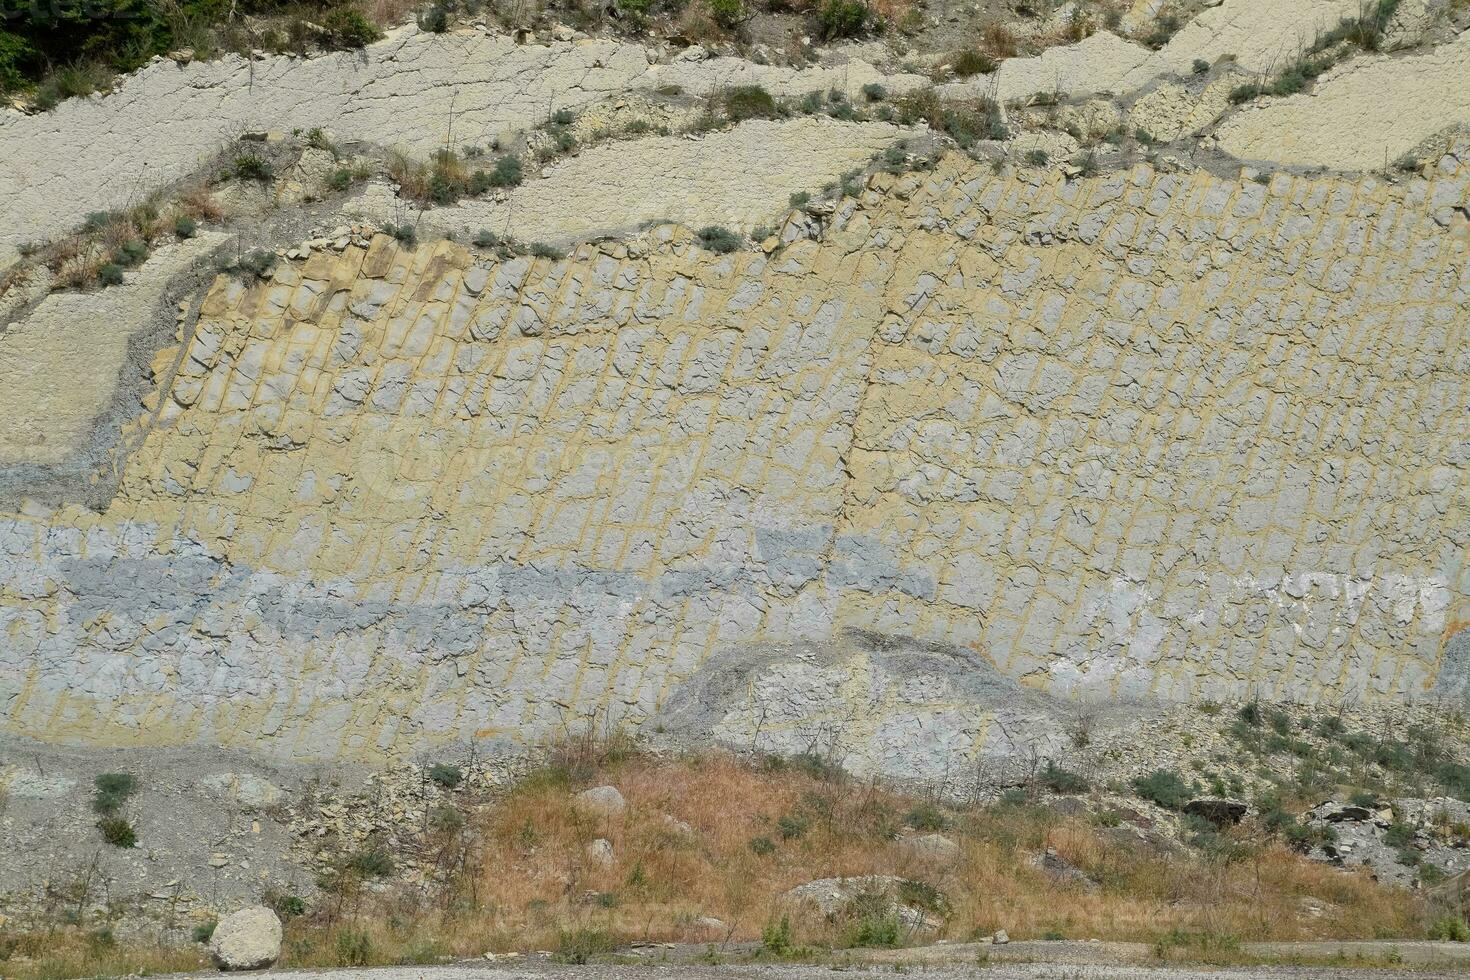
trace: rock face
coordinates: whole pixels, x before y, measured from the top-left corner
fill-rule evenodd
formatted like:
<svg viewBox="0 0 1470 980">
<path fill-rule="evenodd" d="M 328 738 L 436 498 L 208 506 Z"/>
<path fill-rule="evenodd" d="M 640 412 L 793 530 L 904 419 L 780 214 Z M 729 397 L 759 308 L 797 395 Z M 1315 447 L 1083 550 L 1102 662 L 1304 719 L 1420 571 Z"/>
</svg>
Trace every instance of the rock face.
<svg viewBox="0 0 1470 980">
<path fill-rule="evenodd" d="M 912 931 L 936 928 L 940 922 L 927 910 L 902 901 L 905 879 L 884 875 L 860 876 L 820 879 L 792 888 L 782 896 L 790 904 L 810 906 L 829 918 L 836 919 L 872 912 L 876 907 L 896 916 L 905 928 Z"/>
<path fill-rule="evenodd" d="M 280 955 L 283 934 L 281 922 L 274 912 L 268 908 L 258 906 L 242 909 L 222 918 L 217 925 L 209 943 L 209 950 L 220 968 L 228 971 L 261 969 L 272 965 Z"/>
<path fill-rule="evenodd" d="M 1033 722 L 1038 740 L 1060 736 L 1056 698 L 1271 696 L 1389 699 L 1462 691 L 1470 645 L 1456 639 L 1470 615 L 1461 530 L 1470 525 L 1462 415 L 1470 379 L 1466 237 L 1436 220 L 1442 200 L 1463 200 L 1470 165 L 1453 156 L 1416 182 L 1277 174 L 1266 182 L 1137 167 L 1093 176 L 1005 172 L 953 155 L 929 171 L 882 176 L 839 204 L 819 239 L 717 256 L 668 226 L 632 242 L 585 243 L 566 259 L 498 258 L 446 241 L 404 248 L 386 236 L 280 263 L 266 283 L 219 279 L 203 296 L 197 326 L 157 357 L 176 369 L 138 386 L 143 407 L 116 454 L 117 489 L 103 500 L 17 503 L 0 517 L 0 725 L 35 737 L 114 743 L 211 741 L 301 757 L 384 759 L 443 743 L 541 738 L 593 705 L 632 725 L 682 703 L 710 735 L 802 751 L 817 744 L 857 768 L 903 776 L 978 767 L 1013 753 L 1011 720 Z"/>
</svg>

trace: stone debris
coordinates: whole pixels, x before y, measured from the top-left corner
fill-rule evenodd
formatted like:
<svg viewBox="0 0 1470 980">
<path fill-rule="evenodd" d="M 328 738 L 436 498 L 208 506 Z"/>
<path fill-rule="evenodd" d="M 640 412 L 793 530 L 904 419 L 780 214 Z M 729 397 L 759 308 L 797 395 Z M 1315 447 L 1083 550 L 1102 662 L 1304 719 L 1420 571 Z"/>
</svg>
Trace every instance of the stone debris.
<svg viewBox="0 0 1470 980">
<path fill-rule="evenodd" d="M 808 905 L 831 919 L 838 919 L 854 914 L 860 905 L 866 910 L 875 900 L 883 904 L 889 913 L 897 916 L 904 927 L 910 931 L 936 929 L 941 924 L 927 910 L 903 903 L 900 898 L 905 879 L 887 875 L 867 875 L 862 876 L 819 879 L 794 887 L 783 894 L 782 900 L 795 906 Z"/>
<path fill-rule="evenodd" d="M 603 785 L 579 792 L 575 798 L 580 807 L 609 817 L 621 815 L 626 808 L 626 801 L 616 787 L 609 785 Z"/>
</svg>

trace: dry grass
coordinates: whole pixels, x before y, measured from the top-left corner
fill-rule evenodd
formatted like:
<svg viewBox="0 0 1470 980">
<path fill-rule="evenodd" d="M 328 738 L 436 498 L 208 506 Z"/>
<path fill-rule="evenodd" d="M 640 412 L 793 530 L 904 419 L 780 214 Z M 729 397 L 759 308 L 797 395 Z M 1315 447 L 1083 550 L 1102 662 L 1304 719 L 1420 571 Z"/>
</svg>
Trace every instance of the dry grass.
<svg viewBox="0 0 1470 980">
<path fill-rule="evenodd" d="M 546 765 L 461 821 L 448 820 L 415 845 L 436 870 L 426 882 L 388 886 L 349 872 L 340 874 L 309 915 L 289 922 L 282 966 L 363 966 L 390 963 L 425 963 L 494 951 L 560 950 L 572 957 L 632 941 L 753 940 L 789 910 L 780 896 L 795 885 L 822 877 L 886 874 L 931 886 L 944 895 L 942 924 L 934 939 L 967 940 L 1004 928 L 1015 938 L 1088 938 L 1153 942 L 1170 958 L 1210 958 L 1245 941 L 1424 937 L 1431 910 L 1419 896 L 1309 861 L 1248 829 L 1237 831 L 1230 858 L 1160 853 L 1080 817 L 1063 817 L 1039 802 L 953 809 L 885 788 L 845 779 L 814 760 L 753 764 L 719 752 L 666 759 L 638 752 L 624 742 L 584 739 L 559 748 Z M 961 847 L 958 860 L 947 866 L 919 858 L 897 838 L 907 825 L 943 829 Z M 798 944 L 844 946 L 852 925 L 797 912 L 791 916 Z M 577 790 L 606 783 L 617 787 L 629 804 L 617 817 L 593 813 L 574 802 Z M 1032 865 L 1033 857 L 1049 848 L 1093 879 L 1095 886 L 1060 882 Z M 588 853 L 588 845 L 599 837 L 611 841 L 614 859 L 606 866 Z M 697 923 L 703 915 L 726 923 L 719 935 Z"/>
<path fill-rule="evenodd" d="M 197 970 L 208 965 L 201 946 L 182 949 L 150 945 L 126 945 L 117 943 L 107 930 L 88 931 L 77 928 L 60 928 L 21 935 L 10 940 L 0 935 L 0 974 L 9 980 L 54 980 L 58 978 L 88 976 L 136 976 Z"/>
</svg>

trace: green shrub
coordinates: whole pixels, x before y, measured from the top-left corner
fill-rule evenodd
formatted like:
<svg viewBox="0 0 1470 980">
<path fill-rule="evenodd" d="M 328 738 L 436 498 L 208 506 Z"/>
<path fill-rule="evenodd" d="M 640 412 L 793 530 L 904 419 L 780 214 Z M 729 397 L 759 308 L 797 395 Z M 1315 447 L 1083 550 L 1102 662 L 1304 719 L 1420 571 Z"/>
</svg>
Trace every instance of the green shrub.
<svg viewBox="0 0 1470 980">
<path fill-rule="evenodd" d="M 615 944 L 609 934 L 600 929 L 579 928 L 572 930 L 563 930 L 559 934 L 555 957 L 559 962 L 578 965 L 585 965 L 595 956 L 608 954 L 615 949 Z"/>
<path fill-rule="evenodd" d="M 240 258 L 236 264 L 236 268 L 247 275 L 256 279 L 265 279 L 274 267 L 277 257 L 271 252 L 257 249 L 250 252 Z"/>
<path fill-rule="evenodd" d="M 1445 916 L 1436 920 L 1429 928 L 1428 937 L 1433 940 L 1459 942 L 1470 942 L 1470 927 L 1463 918 L 1456 916 Z"/>
<path fill-rule="evenodd" d="M 966 49 L 956 56 L 951 66 L 953 73 L 958 77 L 969 77 L 979 74 L 991 74 L 999 67 L 998 62 L 990 55 L 975 49 Z"/>
<path fill-rule="evenodd" d="M 480 248 L 492 248 L 501 244 L 501 240 L 499 236 L 485 229 L 480 229 L 475 235 L 472 240 L 472 244 Z"/>
<path fill-rule="evenodd" d="M 416 230 L 408 224 L 401 224 L 389 223 L 384 226 L 384 231 L 398 242 L 411 248 L 417 244 Z"/>
<path fill-rule="evenodd" d="M 101 833 L 104 841 L 113 846 L 121 848 L 131 848 L 135 846 L 137 839 L 135 830 L 129 821 L 124 818 L 115 816 L 105 816 L 97 822 L 97 826 Z"/>
<path fill-rule="evenodd" d="M 523 171 L 520 159 L 514 155 L 509 154 L 499 158 L 490 172 L 490 186 L 497 188 L 515 187 L 521 185 L 523 178 Z"/>
<path fill-rule="evenodd" d="M 855 947 L 896 947 L 902 943 L 904 931 L 888 897 L 882 894 L 863 894 L 857 896 L 850 905 L 850 912 L 855 915 L 855 920 L 849 927 L 844 938 L 845 945 Z"/>
<path fill-rule="evenodd" d="M 366 966 L 370 962 L 373 952 L 372 942 L 366 932 L 357 929 L 347 928 L 338 933 L 336 941 L 336 952 L 337 966 Z"/>
<path fill-rule="evenodd" d="M 463 771 L 457 766 L 439 763 L 431 766 L 428 771 L 428 779 L 443 788 L 452 789 L 460 785 L 463 780 Z"/>
<path fill-rule="evenodd" d="M 790 921 L 788 916 L 783 916 L 778 922 L 769 923 L 762 929 L 762 948 L 764 952 L 777 956 L 788 956 L 794 951 L 794 946 Z"/>
<path fill-rule="evenodd" d="M 543 242 L 531 243 L 527 250 L 528 254 L 534 257 L 558 261 L 566 257 L 565 251 Z"/>
<path fill-rule="evenodd" d="M 199 943 L 207 943 L 211 938 L 217 926 L 217 920 L 212 919 L 195 925 L 192 931 L 192 937 L 194 942 Z"/>
<path fill-rule="evenodd" d="M 1042 785 L 1052 792 L 1060 794 L 1069 794 L 1086 792 L 1089 788 L 1089 782 L 1080 775 L 1064 769 L 1049 761 L 1043 770 L 1040 777 Z"/>
<path fill-rule="evenodd" d="M 181 215 L 176 220 L 174 226 L 175 233 L 179 238 L 186 239 L 194 237 L 197 232 L 198 224 L 194 218 L 186 215 Z"/>
<path fill-rule="evenodd" d="M 775 853 L 776 849 L 776 845 L 769 837 L 763 836 L 758 836 L 751 839 L 748 843 L 749 849 L 758 856 L 769 856 Z"/>
<path fill-rule="evenodd" d="M 868 6 L 858 0 L 826 0 L 817 12 L 818 34 L 824 40 L 854 37 L 862 34 L 870 25 L 872 18 L 872 12 Z"/>
<path fill-rule="evenodd" d="M 380 846 L 369 846 L 353 854 L 347 861 L 347 868 L 364 877 L 386 877 L 392 874 L 394 866 L 391 856 Z"/>
<path fill-rule="evenodd" d="M 1211 67 L 1209 62 L 1200 58 L 1193 59 L 1192 68 L 1193 73 L 1197 75 L 1207 73 Z"/>
<path fill-rule="evenodd" d="M 236 155 L 233 161 L 232 170 L 234 176 L 239 179 L 247 180 L 270 181 L 273 176 L 273 170 L 269 162 L 257 155 L 249 153 Z"/>
<path fill-rule="evenodd" d="M 773 118 L 778 114 L 775 100 L 766 89 L 757 85 L 738 86 L 725 91 L 722 101 L 725 113 L 732 122 L 738 122 L 755 118 Z"/>
<path fill-rule="evenodd" d="M 1150 801 L 1166 809 L 1176 810 L 1182 807 L 1192 793 L 1191 789 L 1177 773 L 1170 770 L 1160 769 L 1146 775 L 1137 777 L 1132 782 L 1133 790 L 1142 798 Z"/>
<path fill-rule="evenodd" d="M 114 814 L 129 797 L 135 794 L 139 786 L 137 778 L 129 773 L 106 773 L 97 775 L 94 780 L 95 793 L 93 803 L 94 812 L 105 815 Z M 115 284 L 122 281 L 122 271 L 120 267 L 112 266 L 116 271 L 116 278 L 113 282 L 104 274 L 103 281 L 108 284 Z M 108 267 L 104 266 L 104 272 Z"/>
<path fill-rule="evenodd" d="M 419 30 L 432 33 L 445 33 L 449 27 L 449 15 L 445 7 L 435 2 L 418 13 L 417 22 Z"/>
<path fill-rule="evenodd" d="M 743 0 L 709 0 L 710 14 L 718 25 L 727 30 L 732 30 L 738 27 L 745 18 L 746 14 Z"/>
<path fill-rule="evenodd" d="M 742 243 L 741 237 L 721 226 L 706 226 L 698 231 L 696 236 L 702 247 L 718 254 L 723 254 L 731 252 L 739 248 Z"/>
<path fill-rule="evenodd" d="M 270 890 L 263 897 L 263 902 L 274 911 L 283 922 L 304 915 L 307 911 L 305 901 L 297 895 L 280 893 Z"/>
<path fill-rule="evenodd" d="M 121 244 L 113 254 L 113 261 L 124 266 L 131 267 L 139 264 L 147 257 L 147 244 L 140 239 L 129 239 Z"/>
<path fill-rule="evenodd" d="M 1416 838 L 1416 831 L 1412 826 L 1399 822 L 1394 822 L 1385 830 L 1384 841 L 1389 847 L 1402 848 L 1413 844 Z"/>
<path fill-rule="evenodd" d="M 861 91 L 865 99 L 870 102 L 878 102 L 887 97 L 887 91 L 881 84 L 875 83 L 868 83 L 863 86 Z"/>
<path fill-rule="evenodd" d="M 1049 162 L 1049 154 L 1044 150 L 1038 148 L 1028 151 L 1025 156 L 1025 160 L 1028 165 L 1039 167 L 1045 167 Z"/>
<path fill-rule="evenodd" d="M 329 12 L 321 22 L 327 34 L 326 39 L 330 46 L 345 49 L 358 49 L 383 37 L 381 30 L 358 11 L 349 7 L 339 7 Z"/>
<path fill-rule="evenodd" d="M 105 286 L 119 285 L 123 283 L 125 278 L 122 266 L 114 262 L 109 262 L 101 267 L 99 271 L 99 281 Z"/>
<path fill-rule="evenodd" d="M 905 825 L 916 830 L 929 831 L 941 831 L 947 828 L 949 821 L 945 814 L 938 807 L 926 802 L 916 805 L 905 814 L 904 821 Z"/>
<path fill-rule="evenodd" d="M 804 835 L 810 827 L 810 819 L 800 814 L 786 814 L 777 819 L 777 825 L 780 835 L 784 840 L 796 839 Z"/>
<path fill-rule="evenodd" d="M 347 189 L 351 184 L 353 180 L 353 172 L 347 168 L 338 168 L 327 177 L 326 184 L 328 188 L 334 191 L 342 191 Z"/>
<path fill-rule="evenodd" d="M 811 193 L 804 191 L 800 191 L 791 193 L 788 201 L 789 205 L 794 208 L 798 208 L 803 207 L 811 201 Z"/>
</svg>

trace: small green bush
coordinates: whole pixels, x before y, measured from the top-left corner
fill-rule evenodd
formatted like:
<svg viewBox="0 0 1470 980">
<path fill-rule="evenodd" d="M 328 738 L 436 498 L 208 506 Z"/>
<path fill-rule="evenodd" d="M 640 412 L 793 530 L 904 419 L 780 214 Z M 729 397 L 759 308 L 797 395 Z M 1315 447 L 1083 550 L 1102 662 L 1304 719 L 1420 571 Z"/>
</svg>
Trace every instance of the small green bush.
<svg viewBox="0 0 1470 980">
<path fill-rule="evenodd" d="M 353 181 L 353 174 L 351 170 L 347 168 L 338 168 L 327 177 L 326 183 L 328 188 L 334 191 L 342 191 L 348 189 Z"/>
<path fill-rule="evenodd" d="M 791 194 L 788 201 L 789 205 L 794 208 L 798 208 L 803 207 L 811 201 L 811 193 L 804 191 L 799 191 Z"/>
<path fill-rule="evenodd" d="M 810 827 L 810 819 L 800 814 L 787 814 L 778 818 L 777 825 L 780 835 L 785 841 L 802 837 Z"/>
<path fill-rule="evenodd" d="M 788 956 L 795 950 L 790 921 L 788 916 L 784 916 L 777 922 L 768 923 L 762 930 L 762 951 L 775 956 Z"/>
<path fill-rule="evenodd" d="M 956 56 L 951 66 L 951 70 L 958 77 L 969 77 L 979 74 L 987 75 L 996 71 L 999 66 L 997 61 L 991 56 L 983 52 L 973 49 L 966 49 Z"/>
<path fill-rule="evenodd" d="M 501 244 L 501 240 L 499 236 L 485 229 L 480 229 L 475 235 L 472 240 L 472 244 L 480 248 L 492 248 Z"/>
<path fill-rule="evenodd" d="M 856 897 L 851 904 L 850 911 L 857 917 L 849 927 L 844 938 L 844 944 L 853 947 L 895 947 L 901 945 L 904 935 L 904 930 L 887 896 L 882 894 L 863 894 Z"/>
<path fill-rule="evenodd" d="M 739 248 L 742 243 L 741 237 L 721 226 L 706 226 L 698 231 L 696 236 L 702 247 L 718 254 L 723 254 L 731 252 Z"/>
<path fill-rule="evenodd" d="M 1433 940 L 1457 942 L 1470 942 L 1470 927 L 1463 918 L 1456 916 L 1445 916 L 1436 920 L 1430 927 L 1428 937 Z"/>
<path fill-rule="evenodd" d="M 615 948 L 615 944 L 609 934 L 600 929 L 579 928 L 572 930 L 564 930 L 559 934 L 555 957 L 558 962 L 577 965 L 586 965 L 594 956 L 610 954 Z"/>
<path fill-rule="evenodd" d="M 326 40 L 330 46 L 345 49 L 358 49 L 383 37 L 381 30 L 358 11 L 349 7 L 339 7 L 327 13 L 322 23 L 327 35 Z"/>
<path fill-rule="evenodd" d="M 1087 780 L 1081 776 L 1058 766 L 1053 762 L 1049 761 L 1041 773 L 1041 779 L 1042 785 L 1052 792 L 1060 794 L 1068 794 L 1085 792 L 1090 788 Z"/>
<path fill-rule="evenodd" d="M 1137 777 L 1132 782 L 1133 790 L 1142 798 L 1150 801 L 1166 809 L 1176 810 L 1183 806 L 1192 793 L 1190 786 L 1174 771 L 1160 769 L 1146 775 Z"/>
<path fill-rule="evenodd" d="M 527 250 L 528 254 L 534 257 L 558 261 L 566 257 L 566 252 L 545 242 L 531 243 Z"/>
<path fill-rule="evenodd" d="M 462 770 L 457 766 L 442 763 L 438 763 L 431 766 L 428 771 L 428 779 L 443 788 L 452 789 L 460 785 L 464 778 Z"/>
<path fill-rule="evenodd" d="M 817 12 L 818 33 L 822 40 L 828 40 L 855 37 L 862 34 L 869 26 L 872 20 L 872 12 L 868 6 L 858 0 L 826 0 Z"/>
<path fill-rule="evenodd" d="M 490 172 L 490 187 L 504 188 L 520 186 L 523 179 L 523 169 L 519 157 L 509 154 L 499 158 Z"/>
<path fill-rule="evenodd" d="M 101 833 L 104 841 L 110 845 L 121 848 L 131 848 L 135 846 L 137 841 L 136 833 L 130 822 L 124 818 L 115 816 L 107 816 L 97 821 L 97 826 Z"/>
<path fill-rule="evenodd" d="M 140 264 L 147 257 L 147 245 L 142 239 L 129 239 L 121 244 L 114 253 L 113 260 L 119 264 L 130 267 Z"/>
<path fill-rule="evenodd" d="M 372 941 L 365 931 L 349 928 L 338 933 L 336 943 L 336 954 L 337 964 L 341 966 L 355 966 L 359 967 L 368 965 L 373 955 Z"/>
<path fill-rule="evenodd" d="M 727 30 L 732 30 L 736 28 L 744 21 L 746 14 L 743 0 L 709 0 L 710 14 L 718 25 Z"/>
<path fill-rule="evenodd" d="M 257 249 L 250 252 L 239 259 L 236 266 L 240 271 L 256 279 L 265 279 L 274 267 L 277 257 L 271 252 Z"/>
<path fill-rule="evenodd" d="M 1049 162 L 1049 154 L 1044 150 L 1038 148 L 1028 151 L 1025 156 L 1025 160 L 1028 165 L 1039 167 L 1045 167 Z"/>
<path fill-rule="evenodd" d="M 725 92 L 722 100 L 725 113 L 733 123 L 756 118 L 774 118 L 778 113 L 775 100 L 767 90 L 757 85 L 736 86 Z"/>
<path fill-rule="evenodd" d="M 776 849 L 776 845 L 769 837 L 763 836 L 758 836 L 751 839 L 748 843 L 749 849 L 755 854 L 759 856 L 769 856 L 775 853 Z"/>
<path fill-rule="evenodd" d="M 307 911 L 305 901 L 297 895 L 278 893 L 273 890 L 267 892 L 263 898 L 264 903 L 275 911 L 278 917 L 285 921 L 305 915 Z"/>
<path fill-rule="evenodd" d="M 113 261 L 102 266 L 99 272 L 99 280 L 104 286 L 119 285 L 125 281 L 123 267 Z"/>
<path fill-rule="evenodd" d="M 416 231 L 411 225 L 389 223 L 384 226 L 384 231 L 398 242 L 411 248 L 417 243 Z"/>
<path fill-rule="evenodd" d="M 237 179 L 247 180 L 270 181 L 273 176 L 273 170 L 269 162 L 256 154 L 247 153 L 236 156 L 233 161 L 232 172 Z"/>
<path fill-rule="evenodd" d="M 420 30 L 431 33 L 445 33 L 449 27 L 449 13 L 442 4 L 434 3 L 424 9 L 418 14 L 417 23 Z"/>
<path fill-rule="evenodd" d="M 904 824 L 913 829 L 932 832 L 945 830 L 950 822 L 942 810 L 930 803 L 925 802 L 917 805 L 905 813 Z"/>
<path fill-rule="evenodd" d="M 392 874 L 394 866 L 391 856 L 380 846 L 369 846 L 353 854 L 347 861 L 347 868 L 364 877 L 387 877 Z"/>
<path fill-rule="evenodd" d="M 192 217 L 185 215 L 181 215 L 176 220 L 174 226 L 175 233 L 179 238 L 184 239 L 192 238 L 196 235 L 198 227 L 197 221 Z"/>
<path fill-rule="evenodd" d="M 93 803 L 94 812 L 105 815 L 114 814 L 129 797 L 135 794 L 139 786 L 137 778 L 129 773 L 106 773 L 97 775 L 94 780 L 95 793 Z M 122 281 L 122 271 L 120 267 L 113 266 L 116 271 L 116 282 L 111 282 L 107 276 L 103 275 L 103 281 L 108 284 L 115 284 Z M 108 267 L 104 266 L 104 272 Z"/>
<path fill-rule="evenodd" d="M 192 937 L 194 942 L 199 943 L 207 943 L 211 938 L 217 926 L 217 920 L 212 919 L 195 925 L 192 931 Z"/>
<path fill-rule="evenodd" d="M 870 102 L 877 102 L 881 101 L 887 97 L 887 91 L 881 84 L 875 83 L 868 83 L 863 86 L 861 91 L 865 99 Z"/>
</svg>

